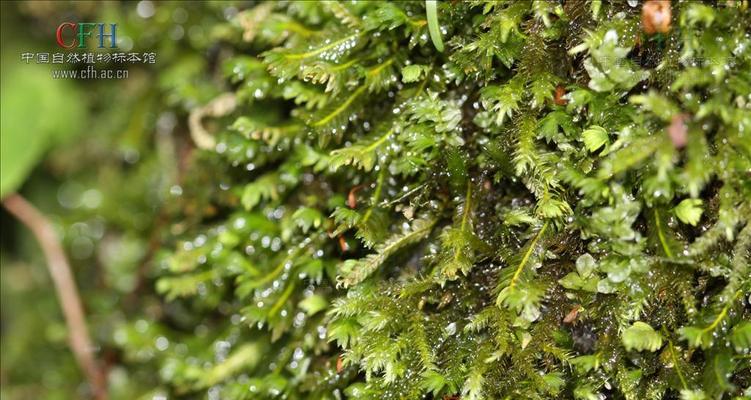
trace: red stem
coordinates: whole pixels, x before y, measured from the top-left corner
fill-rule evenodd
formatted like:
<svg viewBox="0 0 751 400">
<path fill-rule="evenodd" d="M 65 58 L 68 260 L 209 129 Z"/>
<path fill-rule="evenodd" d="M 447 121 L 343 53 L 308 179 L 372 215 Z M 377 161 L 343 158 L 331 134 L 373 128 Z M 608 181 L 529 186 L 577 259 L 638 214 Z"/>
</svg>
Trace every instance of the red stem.
<svg viewBox="0 0 751 400">
<path fill-rule="evenodd" d="M 18 194 L 12 194 L 3 200 L 4 207 L 21 222 L 30 229 L 39 243 L 46 259 L 49 272 L 52 278 L 68 329 L 68 339 L 70 347 L 93 392 L 93 397 L 98 400 L 107 400 L 106 380 L 103 372 L 94 356 L 94 347 L 90 338 L 82 305 L 70 267 L 62 247 L 50 221 L 31 204 Z"/>
</svg>

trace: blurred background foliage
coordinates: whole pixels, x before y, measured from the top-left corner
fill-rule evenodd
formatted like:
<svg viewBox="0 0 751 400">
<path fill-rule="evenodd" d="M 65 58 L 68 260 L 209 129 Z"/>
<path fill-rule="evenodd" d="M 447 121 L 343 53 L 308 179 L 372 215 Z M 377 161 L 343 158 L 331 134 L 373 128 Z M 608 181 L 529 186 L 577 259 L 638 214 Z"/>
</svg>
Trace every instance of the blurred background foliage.
<svg viewBox="0 0 751 400">
<path fill-rule="evenodd" d="M 212 196 L 220 181 L 197 171 L 186 171 L 191 150 L 186 125 L 188 109 L 215 96 L 222 86 L 221 73 L 215 64 L 223 48 L 221 39 L 229 34 L 229 26 L 223 25 L 244 5 L 234 2 L 130 2 L 76 2 L 38 1 L 30 2 L 2 2 L 2 195 L 18 190 L 53 220 L 70 258 L 89 320 L 90 330 L 109 373 L 112 399 L 150 398 L 161 393 L 157 371 L 142 361 L 154 356 L 146 351 L 133 355 L 123 354 L 114 338 L 126 334 L 126 321 L 135 321 L 136 333 L 161 329 L 148 322 L 166 319 L 165 313 L 187 318 L 180 310 L 165 310 L 154 292 L 148 276 L 165 233 L 179 233 L 207 211 L 202 204 L 181 204 L 181 180 L 198 180 L 202 197 Z M 56 399 L 85 397 L 86 388 L 66 341 L 66 328 L 41 251 L 31 234 L 3 210 L 0 254 L 2 281 L 2 366 L 0 373 L 2 399 Z M 121 51 L 156 52 L 157 64 L 128 64 L 129 78 L 122 80 L 57 80 L 50 78 L 51 65 L 21 62 L 21 52 L 56 52 L 55 29 L 63 21 L 92 21 L 118 24 L 118 44 Z"/>
</svg>

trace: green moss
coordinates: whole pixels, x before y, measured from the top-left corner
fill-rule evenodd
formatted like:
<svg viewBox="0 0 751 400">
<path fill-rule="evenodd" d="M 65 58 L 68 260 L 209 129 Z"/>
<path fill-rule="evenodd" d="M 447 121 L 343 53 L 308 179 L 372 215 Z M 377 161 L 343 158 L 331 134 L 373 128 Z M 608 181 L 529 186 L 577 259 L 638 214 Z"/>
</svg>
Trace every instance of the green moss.
<svg viewBox="0 0 751 400">
<path fill-rule="evenodd" d="M 124 368 L 154 370 L 156 375 L 138 384 L 187 398 L 257 399 L 261 398 L 464 399 L 620 398 L 629 399 L 716 399 L 749 397 L 751 214 L 751 15 L 746 0 L 713 6 L 673 1 L 671 31 L 650 37 L 641 30 L 642 4 L 591 2 L 468 2 L 437 2 L 444 51 L 438 52 L 423 2 L 294 2 L 257 5 L 213 27 L 220 50 L 216 69 L 224 72 L 200 98 L 203 104 L 223 92 L 233 93 L 238 107 L 205 123 L 218 143 L 214 148 L 197 149 L 180 174 L 181 194 L 162 201 L 164 225 L 152 233 L 158 250 L 149 262 L 143 305 L 156 308 L 129 312 L 114 333 Z M 168 97 L 193 109 L 191 83 L 166 84 Z M 157 338 L 165 338 L 170 346 L 155 350 Z"/>
</svg>

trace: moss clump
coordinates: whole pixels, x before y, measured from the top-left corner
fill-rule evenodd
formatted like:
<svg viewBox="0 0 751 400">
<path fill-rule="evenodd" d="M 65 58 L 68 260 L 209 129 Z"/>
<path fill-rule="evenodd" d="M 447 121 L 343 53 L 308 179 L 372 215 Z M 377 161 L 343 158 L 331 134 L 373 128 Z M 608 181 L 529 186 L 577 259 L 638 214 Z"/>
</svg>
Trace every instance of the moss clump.
<svg viewBox="0 0 751 400">
<path fill-rule="evenodd" d="M 748 387 L 749 279 L 751 137 L 749 23 L 747 3 L 713 7 L 693 2 L 638 5 L 564 2 L 442 2 L 437 9 L 446 51 L 434 49 L 423 3 L 349 3 L 260 5 L 236 17 L 256 56 L 236 55 L 224 61 L 239 107 L 226 131 L 219 132 L 218 157 L 253 170 L 231 181 L 241 208 L 225 202 L 226 217 L 198 235 L 207 243 L 172 254 L 171 273 L 159 278 L 158 287 L 170 298 L 190 297 L 201 284 L 207 292 L 193 301 L 226 301 L 243 322 L 234 327 L 223 317 L 237 348 L 262 340 L 267 351 L 247 379 L 230 378 L 219 388 L 240 398 L 253 386 L 262 394 L 332 398 L 343 392 L 354 398 L 462 397 L 468 399 L 517 398 L 714 398 L 742 395 Z M 667 20 L 648 30 L 655 13 L 667 9 Z"/>
</svg>

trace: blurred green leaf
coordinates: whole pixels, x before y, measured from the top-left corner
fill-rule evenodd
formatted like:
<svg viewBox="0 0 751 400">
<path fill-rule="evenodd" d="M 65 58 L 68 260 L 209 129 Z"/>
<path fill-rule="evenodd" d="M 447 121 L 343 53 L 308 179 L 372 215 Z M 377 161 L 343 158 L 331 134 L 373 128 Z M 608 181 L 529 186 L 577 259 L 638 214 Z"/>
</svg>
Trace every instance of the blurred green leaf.
<svg viewBox="0 0 751 400">
<path fill-rule="evenodd" d="M 48 148 L 80 133 L 86 112 L 85 100 L 77 88 L 68 81 L 53 79 L 45 66 L 34 64 L 25 64 L 13 66 L 8 63 L 3 70 L 0 94 L 2 104 L 0 138 L 0 196 L 4 196 L 18 188 Z"/>
<path fill-rule="evenodd" d="M 703 212 L 702 206 L 704 202 L 700 199 L 683 199 L 673 210 L 675 214 L 681 222 L 695 226 L 699 221 Z"/>
<path fill-rule="evenodd" d="M 630 327 L 623 332 L 622 339 L 624 345 L 627 350 L 634 350 L 641 351 L 645 350 L 654 351 L 658 350 L 662 345 L 663 340 L 660 334 L 655 331 L 651 326 L 641 321 L 637 321 Z"/>
<path fill-rule="evenodd" d="M 595 125 L 585 130 L 582 134 L 582 139 L 587 149 L 591 152 L 595 151 L 604 145 L 608 144 L 609 142 L 608 134 L 604 128 Z"/>
</svg>

